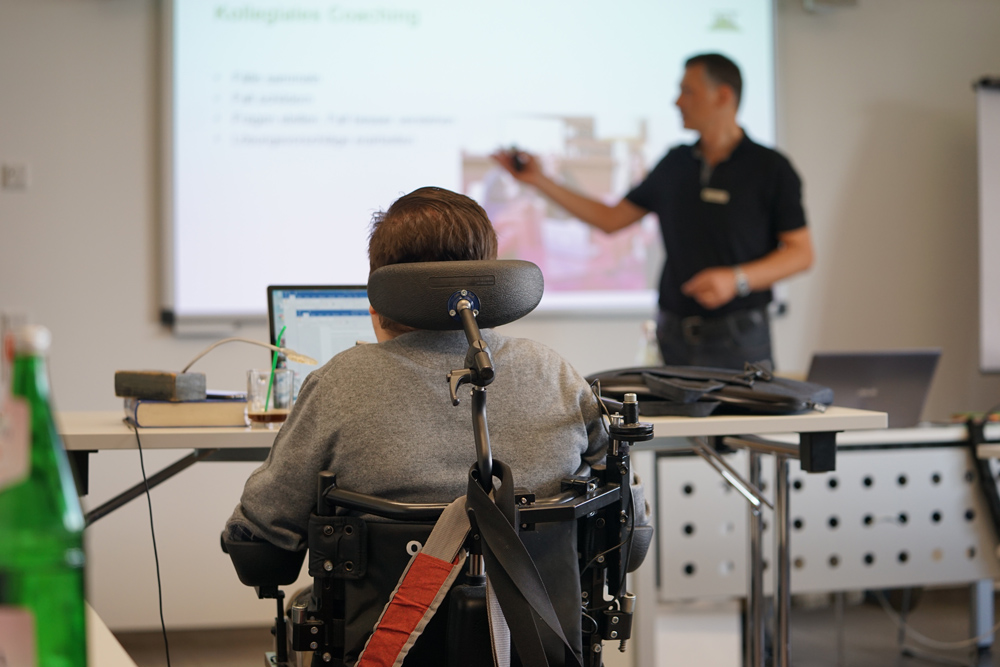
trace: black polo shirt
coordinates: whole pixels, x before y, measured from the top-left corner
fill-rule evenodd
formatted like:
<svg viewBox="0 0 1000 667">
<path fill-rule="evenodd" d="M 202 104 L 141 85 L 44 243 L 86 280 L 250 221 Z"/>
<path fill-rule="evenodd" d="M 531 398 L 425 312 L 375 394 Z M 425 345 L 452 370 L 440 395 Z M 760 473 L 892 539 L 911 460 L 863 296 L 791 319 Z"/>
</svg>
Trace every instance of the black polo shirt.
<svg viewBox="0 0 1000 667">
<path fill-rule="evenodd" d="M 706 310 L 693 299 L 681 294 L 680 286 L 703 268 L 741 264 L 760 258 L 778 247 L 778 234 L 805 226 L 806 222 L 801 200 L 801 181 L 787 158 L 776 151 L 753 142 L 745 135 L 727 160 L 708 170 L 701 160 L 698 144 L 675 147 L 662 159 L 643 181 L 625 196 L 629 201 L 658 215 L 667 258 L 661 275 L 659 299 L 660 308 L 682 317 L 693 315 L 717 316 L 744 309 L 764 306 L 772 300 L 771 290 L 755 292 L 744 298 L 738 298 L 716 310 Z"/>
</svg>

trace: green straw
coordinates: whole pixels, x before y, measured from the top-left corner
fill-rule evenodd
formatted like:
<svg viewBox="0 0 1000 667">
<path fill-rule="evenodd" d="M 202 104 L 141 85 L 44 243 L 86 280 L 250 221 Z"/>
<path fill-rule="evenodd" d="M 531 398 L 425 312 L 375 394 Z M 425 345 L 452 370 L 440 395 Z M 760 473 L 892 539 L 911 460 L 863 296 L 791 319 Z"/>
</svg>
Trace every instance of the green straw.
<svg viewBox="0 0 1000 667">
<path fill-rule="evenodd" d="M 278 355 L 278 351 L 272 351 L 272 361 L 271 370 L 267 392 L 265 399 L 264 411 L 268 411 L 268 405 L 274 380 Z M 283 326 L 276 339 L 276 343 L 280 346 L 283 334 L 287 326 Z"/>
</svg>

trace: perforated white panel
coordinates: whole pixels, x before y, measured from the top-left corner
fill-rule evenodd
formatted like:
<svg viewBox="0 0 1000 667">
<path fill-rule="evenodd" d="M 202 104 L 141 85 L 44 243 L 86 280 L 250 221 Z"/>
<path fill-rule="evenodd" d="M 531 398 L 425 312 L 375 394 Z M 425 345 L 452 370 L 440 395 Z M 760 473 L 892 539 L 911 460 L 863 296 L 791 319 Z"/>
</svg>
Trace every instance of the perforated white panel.
<svg viewBox="0 0 1000 667">
<path fill-rule="evenodd" d="M 821 474 L 801 473 L 797 461 L 790 462 L 790 492 L 792 591 L 797 593 L 938 584 L 955 584 L 1000 576 L 996 552 L 997 542 L 968 451 L 961 447 L 931 447 L 838 451 L 836 472 Z M 727 486 L 705 462 L 695 457 L 664 457 L 659 459 L 658 528 L 661 601 L 745 596 L 747 574 L 747 502 Z M 762 469 L 765 495 L 772 500 L 773 457 L 763 456 Z M 773 550 L 772 512 L 765 508 L 765 561 L 769 564 Z M 748 454 L 742 451 L 725 456 L 738 471 L 747 472 Z M 765 570 L 765 588 L 769 592 L 774 581 L 770 568 Z"/>
</svg>

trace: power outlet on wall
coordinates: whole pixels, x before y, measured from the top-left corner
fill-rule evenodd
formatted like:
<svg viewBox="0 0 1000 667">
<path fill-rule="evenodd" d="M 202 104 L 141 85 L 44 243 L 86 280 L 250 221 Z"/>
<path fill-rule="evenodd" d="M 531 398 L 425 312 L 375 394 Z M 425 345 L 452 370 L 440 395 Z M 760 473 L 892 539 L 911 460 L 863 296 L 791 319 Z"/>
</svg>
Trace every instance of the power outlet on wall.
<svg viewBox="0 0 1000 667">
<path fill-rule="evenodd" d="M 0 185 L 5 190 L 26 190 L 29 185 L 29 172 L 28 165 L 23 163 L 5 163 L 0 168 Z"/>
</svg>

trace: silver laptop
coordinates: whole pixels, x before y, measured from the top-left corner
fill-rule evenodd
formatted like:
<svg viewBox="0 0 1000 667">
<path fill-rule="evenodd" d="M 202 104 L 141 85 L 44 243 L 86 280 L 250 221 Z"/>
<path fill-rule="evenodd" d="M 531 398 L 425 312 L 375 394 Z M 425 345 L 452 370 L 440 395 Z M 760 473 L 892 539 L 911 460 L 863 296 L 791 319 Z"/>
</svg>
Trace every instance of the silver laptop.
<svg viewBox="0 0 1000 667">
<path fill-rule="evenodd" d="M 271 343 L 286 347 L 317 360 L 318 365 L 314 366 L 288 361 L 286 366 L 295 372 L 295 396 L 306 375 L 324 364 L 337 354 L 360 342 L 376 342 L 370 316 L 366 285 L 347 285 L 343 286 L 271 286 L 267 287 L 268 311 Z"/>
<path fill-rule="evenodd" d="M 889 428 L 904 428 L 918 425 L 941 353 L 939 348 L 866 352 L 831 352 L 815 353 L 807 377 L 808 381 L 829 387 L 834 390 L 834 405 L 887 412 Z"/>
</svg>

